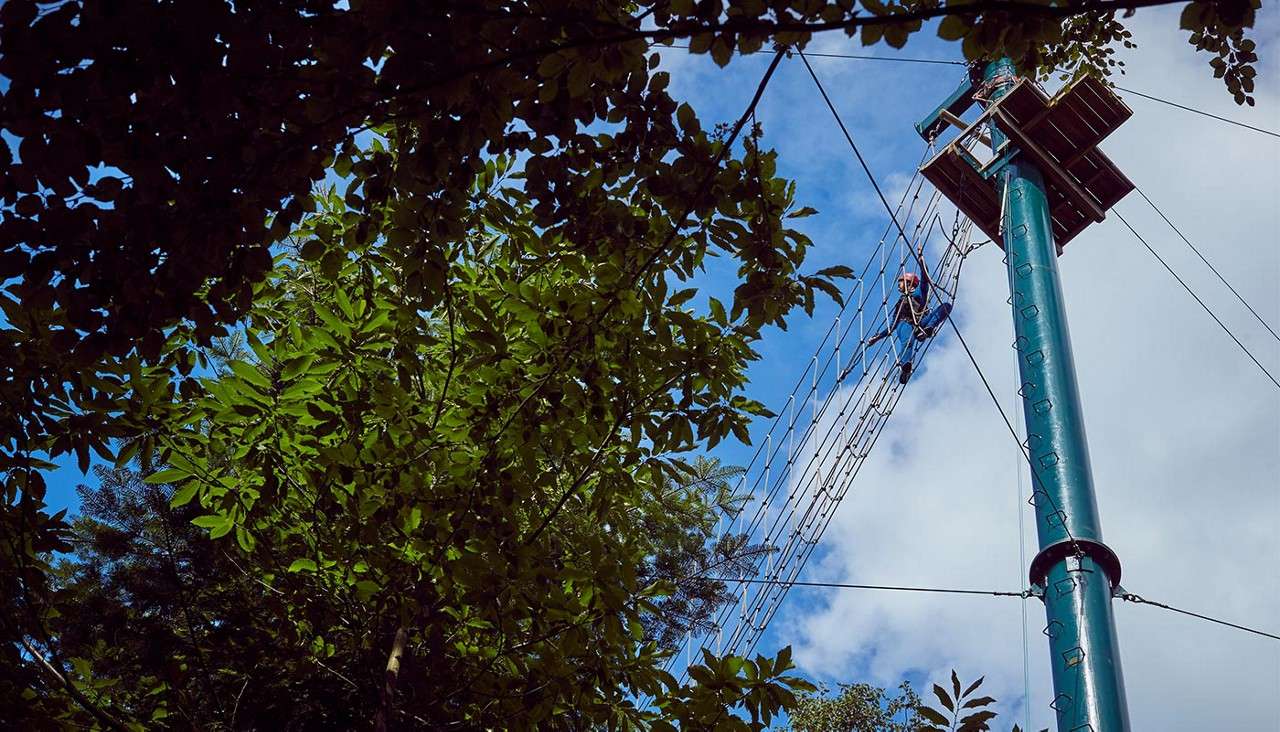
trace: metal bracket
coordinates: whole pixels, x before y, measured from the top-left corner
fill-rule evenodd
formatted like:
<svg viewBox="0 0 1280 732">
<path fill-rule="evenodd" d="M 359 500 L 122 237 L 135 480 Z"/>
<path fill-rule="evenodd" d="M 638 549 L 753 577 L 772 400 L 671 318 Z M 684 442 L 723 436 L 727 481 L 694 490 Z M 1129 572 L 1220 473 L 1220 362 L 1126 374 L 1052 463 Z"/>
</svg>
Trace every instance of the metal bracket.
<svg viewBox="0 0 1280 732">
<path fill-rule="evenodd" d="M 1053 701 L 1048 706 L 1060 714 L 1065 713 L 1072 701 L 1072 697 L 1064 692 L 1057 695 Z"/>
<path fill-rule="evenodd" d="M 1016 147 L 1012 147 L 1009 141 L 1006 140 L 995 152 L 995 156 L 984 165 L 977 169 L 982 178 L 989 179 L 997 174 L 1020 152 Z"/>
<path fill-rule="evenodd" d="M 1067 668 L 1073 667 L 1083 662 L 1085 656 L 1085 652 L 1079 645 L 1063 652 L 1061 655 Z"/>
<path fill-rule="evenodd" d="M 1068 538 L 1049 545 L 1036 554 L 1030 565 L 1029 580 L 1032 584 L 1043 585 L 1052 566 L 1065 559 L 1080 553 L 1092 559 L 1105 573 L 1113 592 L 1119 586 L 1121 575 L 1121 563 L 1114 551 L 1101 542 L 1083 538 Z"/>
</svg>

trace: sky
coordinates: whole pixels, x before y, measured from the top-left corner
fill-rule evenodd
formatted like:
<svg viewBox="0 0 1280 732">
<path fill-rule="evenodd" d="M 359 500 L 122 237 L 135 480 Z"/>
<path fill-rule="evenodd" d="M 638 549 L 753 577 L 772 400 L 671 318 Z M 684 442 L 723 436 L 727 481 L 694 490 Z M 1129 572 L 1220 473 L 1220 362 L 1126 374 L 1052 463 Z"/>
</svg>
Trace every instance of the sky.
<svg viewBox="0 0 1280 732">
<path fill-rule="evenodd" d="M 1277 633 L 1280 624 L 1280 392 L 1117 220 L 1111 215 L 1070 243 L 1060 263 L 1105 540 L 1123 560 L 1125 589 L 1147 598 Z M 1035 554 L 1034 523 L 1017 448 L 959 344 L 945 333 L 933 347 L 802 577 L 819 581 L 1020 590 L 1027 580 L 1019 548 L 1019 514 L 1025 525 L 1025 557 Z M 942 680 L 953 667 L 967 680 L 985 674 L 984 691 L 1001 700 L 1001 730 L 1016 722 L 1035 730 L 1054 726 L 1042 604 L 1027 601 L 1029 695 L 1024 695 L 1023 607 L 1017 598 L 948 596 L 824 589 L 794 589 L 757 650 L 769 652 L 790 643 L 802 673 L 816 680 L 896 685 L 899 680 Z M 1280 321 L 1280 140 L 1135 97 L 1125 98 L 1135 114 L 1101 147 L 1273 326 Z M 1280 643 L 1149 606 L 1114 603 L 1132 724 L 1141 730 L 1280 729 Z M 861 263 L 888 219 L 798 59 L 781 65 L 758 110 L 768 144 L 780 150 L 779 172 L 798 181 L 798 197 L 821 212 L 803 223 L 815 242 L 809 266 Z M 814 58 L 810 59 L 891 201 L 903 188 L 925 148 L 912 126 L 957 85 L 960 67 Z M 1274 56 L 1280 25 L 1273 9 L 1260 14 L 1257 108 L 1238 107 L 1177 28 L 1177 8 L 1147 9 L 1128 21 L 1139 47 L 1120 56 L 1128 65 L 1119 85 L 1269 129 L 1280 129 L 1280 67 Z M 1007 288 L 1000 251 L 988 245 L 969 257 L 954 317 L 1009 414 L 1014 416 L 1016 379 Z M 1280 344 L 1240 305 L 1135 192 L 1116 207 L 1274 375 L 1280 376 Z M 663 54 L 674 95 L 690 100 L 704 121 L 730 121 L 742 112 L 768 60 L 765 55 L 736 60 L 724 69 L 674 49 Z M 778 411 L 828 325 L 834 309 L 826 305 L 812 319 L 766 334 L 748 393 Z M 899 52 L 875 48 L 879 55 L 957 59 L 958 46 L 921 38 Z M 819 37 L 810 50 L 834 53 L 869 53 L 838 33 Z M 715 452 L 727 462 L 745 462 L 751 452 L 730 446 Z"/>
<path fill-rule="evenodd" d="M 1280 392 L 1114 218 L 1110 216 L 1071 242 L 1060 262 L 1105 540 L 1124 562 L 1124 588 L 1153 600 L 1277 632 L 1280 623 Z M 946 332 L 937 339 L 803 575 L 808 580 L 1020 591 L 1027 575 L 1019 546 L 1019 516 L 1025 522 L 1024 556 L 1035 554 L 1034 518 L 1018 479 L 1019 452 L 958 343 Z M 882 684 L 943 679 L 953 667 L 967 680 L 985 674 L 984 690 L 1001 701 L 999 730 L 1018 722 L 1033 730 L 1053 726 L 1043 607 L 1027 601 L 1029 695 L 1024 695 L 1023 608 L 1019 599 L 796 588 L 757 649 L 766 653 L 791 644 L 801 671 L 816 681 Z M 1280 140 L 1132 96 L 1133 117 L 1101 146 L 1275 328 L 1280 319 Z M 1115 610 L 1132 723 L 1139 730 L 1280 729 L 1280 643 L 1158 609 L 1117 602 Z M 757 110 L 767 144 L 778 149 L 780 174 L 797 180 L 799 201 L 821 212 L 799 223 L 814 240 L 807 268 L 861 264 L 888 222 L 883 210 L 798 59 L 783 62 Z M 812 58 L 813 64 L 888 196 L 896 200 L 925 150 L 912 126 L 958 85 L 962 71 L 954 66 Z M 1142 10 L 1128 22 L 1140 47 L 1122 55 L 1128 70 L 1120 85 L 1270 129 L 1280 129 L 1280 67 L 1275 58 L 1280 17 L 1269 7 L 1260 14 L 1257 108 L 1238 107 L 1177 29 L 1177 7 Z M 987 245 L 968 260 L 954 317 L 1011 416 L 1016 405 L 1012 329 L 1000 250 Z M 1116 206 L 1273 374 L 1280 375 L 1280 347 L 1135 193 Z M 767 53 L 735 60 L 725 69 L 676 49 L 662 53 L 674 97 L 691 102 L 707 127 L 739 116 L 768 62 Z M 824 302 L 811 319 L 796 315 L 787 331 L 767 330 L 747 394 L 778 411 L 830 323 L 835 306 Z M 959 46 L 921 36 L 901 51 L 866 49 L 837 33 L 817 37 L 810 51 L 958 60 Z M 74 507 L 79 473 L 70 467 L 51 477 L 49 504 Z M 750 449 L 724 444 L 713 453 L 730 464 L 750 459 Z M 713 268 L 702 283 L 711 294 L 729 282 Z"/>
</svg>

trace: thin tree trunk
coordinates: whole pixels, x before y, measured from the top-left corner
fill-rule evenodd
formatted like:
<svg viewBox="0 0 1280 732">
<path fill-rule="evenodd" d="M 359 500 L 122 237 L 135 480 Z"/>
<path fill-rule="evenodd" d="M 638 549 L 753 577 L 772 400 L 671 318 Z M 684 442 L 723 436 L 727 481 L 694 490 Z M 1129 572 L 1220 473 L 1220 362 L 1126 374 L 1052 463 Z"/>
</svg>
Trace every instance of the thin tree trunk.
<svg viewBox="0 0 1280 732">
<path fill-rule="evenodd" d="M 374 732 L 387 732 L 388 724 L 394 709 L 395 692 L 407 638 L 407 629 L 403 623 L 397 629 L 388 658 L 385 671 L 383 686 L 381 690 L 379 707 L 374 720 Z"/>
<path fill-rule="evenodd" d="M 77 689 L 74 684 L 48 662 L 41 653 L 23 638 L 20 643 L 44 671 L 66 690 L 69 695 L 83 708 L 94 716 L 100 723 L 109 728 L 123 732 L 129 732 L 125 725 L 89 700 L 86 696 Z"/>
</svg>

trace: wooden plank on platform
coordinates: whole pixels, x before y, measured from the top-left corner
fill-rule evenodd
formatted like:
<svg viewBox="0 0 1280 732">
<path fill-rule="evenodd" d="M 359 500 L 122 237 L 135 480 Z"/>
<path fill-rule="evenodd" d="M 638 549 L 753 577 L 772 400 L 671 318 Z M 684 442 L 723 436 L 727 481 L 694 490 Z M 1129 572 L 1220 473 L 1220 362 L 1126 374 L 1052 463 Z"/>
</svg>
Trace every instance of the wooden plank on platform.
<svg viewBox="0 0 1280 732">
<path fill-rule="evenodd" d="M 1028 155 L 1041 166 L 1041 173 L 1047 173 L 1054 178 L 1054 182 L 1062 186 L 1069 197 L 1073 199 L 1097 221 L 1104 220 L 1104 212 L 1097 201 L 1062 166 L 1037 143 L 1003 115 L 999 107 L 994 107 L 998 119 L 1004 121 L 1006 126 L 1001 128 L 1018 146 L 1024 154 Z"/>
</svg>

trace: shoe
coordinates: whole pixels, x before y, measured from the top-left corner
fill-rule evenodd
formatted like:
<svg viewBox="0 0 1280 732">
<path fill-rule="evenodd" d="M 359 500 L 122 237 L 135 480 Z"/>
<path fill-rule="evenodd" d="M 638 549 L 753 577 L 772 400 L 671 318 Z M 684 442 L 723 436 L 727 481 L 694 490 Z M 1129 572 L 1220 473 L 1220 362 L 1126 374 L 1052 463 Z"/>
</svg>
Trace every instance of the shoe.
<svg viewBox="0 0 1280 732">
<path fill-rule="evenodd" d="M 908 362 L 901 366 L 899 377 L 899 383 L 905 385 L 910 379 L 912 371 L 912 364 Z"/>
</svg>

